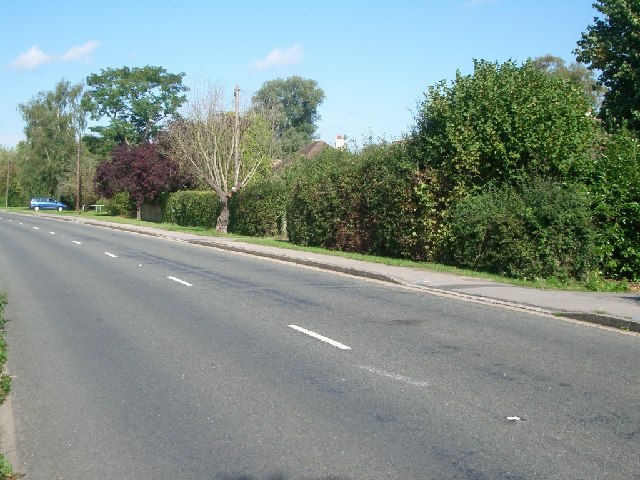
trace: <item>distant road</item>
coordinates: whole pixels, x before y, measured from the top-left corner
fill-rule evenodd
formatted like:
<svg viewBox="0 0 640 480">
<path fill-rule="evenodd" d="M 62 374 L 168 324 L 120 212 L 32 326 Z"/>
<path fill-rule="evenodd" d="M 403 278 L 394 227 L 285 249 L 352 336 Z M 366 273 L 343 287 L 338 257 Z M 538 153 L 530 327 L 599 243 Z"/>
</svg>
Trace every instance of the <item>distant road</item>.
<svg viewBox="0 0 640 480">
<path fill-rule="evenodd" d="M 42 217 L 0 212 L 0 290 L 8 294 L 9 373 L 16 376 L 11 397 L 17 442 L 15 467 L 29 479 L 172 479 L 281 480 L 316 479 L 640 479 L 640 338 L 606 330 L 427 294 L 177 242 Z"/>
</svg>

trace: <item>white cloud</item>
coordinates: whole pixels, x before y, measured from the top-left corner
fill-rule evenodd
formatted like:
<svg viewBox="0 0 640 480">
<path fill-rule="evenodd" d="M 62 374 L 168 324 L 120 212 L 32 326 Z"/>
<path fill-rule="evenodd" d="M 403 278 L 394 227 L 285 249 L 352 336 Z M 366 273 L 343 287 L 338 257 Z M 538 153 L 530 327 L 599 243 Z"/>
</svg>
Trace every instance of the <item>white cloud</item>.
<svg viewBox="0 0 640 480">
<path fill-rule="evenodd" d="M 43 52 L 39 47 L 34 45 L 27 51 L 22 53 L 11 63 L 11 67 L 15 70 L 21 71 L 28 70 L 34 70 L 45 64 L 70 62 L 80 60 L 90 60 L 92 52 L 99 46 L 99 42 L 95 41 L 89 41 L 80 46 L 73 46 L 62 55 L 57 56 Z"/>
<path fill-rule="evenodd" d="M 11 66 L 16 70 L 33 70 L 44 64 L 53 62 L 53 56 L 46 54 L 36 46 L 32 46 L 29 50 L 21 54 L 12 62 Z"/>
<path fill-rule="evenodd" d="M 87 41 L 84 45 L 80 46 L 75 46 L 71 48 L 61 57 L 61 61 L 87 60 L 91 58 L 91 53 L 99 46 L 99 42 L 95 41 Z"/>
<path fill-rule="evenodd" d="M 253 67 L 258 70 L 262 70 L 273 67 L 280 66 L 286 66 L 296 64 L 301 62 L 303 57 L 303 47 L 297 43 L 283 51 L 279 47 L 273 50 L 263 59 L 253 63 Z"/>
</svg>

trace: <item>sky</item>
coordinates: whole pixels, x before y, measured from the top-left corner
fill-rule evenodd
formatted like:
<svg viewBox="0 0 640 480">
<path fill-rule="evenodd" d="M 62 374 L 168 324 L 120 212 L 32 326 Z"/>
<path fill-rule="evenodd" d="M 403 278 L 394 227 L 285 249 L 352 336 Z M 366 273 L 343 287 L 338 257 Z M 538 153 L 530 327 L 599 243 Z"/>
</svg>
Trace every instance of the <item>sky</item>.
<svg viewBox="0 0 640 480">
<path fill-rule="evenodd" d="M 597 14 L 590 0 L 332 0 L 311 2 L 304 0 L 113 0 L 96 2 L 83 0 L 0 0 L 0 145 L 11 149 L 24 138 L 24 123 L 16 106 L 28 102 L 42 91 L 51 91 L 62 78 L 75 84 L 84 81 L 87 76 L 107 68 L 161 66 L 171 73 L 185 73 L 183 83 L 194 90 L 206 84 L 222 85 L 232 99 L 233 86 L 239 85 L 245 103 L 268 80 L 298 76 L 316 81 L 325 94 L 316 136 L 333 146 L 337 135 L 346 135 L 348 141 L 360 146 L 367 139 L 393 141 L 411 130 L 417 108 L 429 87 L 442 80 L 451 81 L 457 72 L 472 74 L 474 58 L 500 62 L 513 60 L 519 63 L 548 53 L 573 63 L 576 43 Z"/>
</svg>

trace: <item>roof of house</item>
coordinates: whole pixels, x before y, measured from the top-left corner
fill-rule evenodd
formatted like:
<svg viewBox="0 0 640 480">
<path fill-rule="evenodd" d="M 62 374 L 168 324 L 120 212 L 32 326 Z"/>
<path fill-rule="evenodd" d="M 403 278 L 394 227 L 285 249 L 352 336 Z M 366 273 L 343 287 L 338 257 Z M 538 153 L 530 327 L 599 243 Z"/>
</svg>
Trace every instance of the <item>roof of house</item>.
<svg viewBox="0 0 640 480">
<path fill-rule="evenodd" d="M 305 157 L 310 158 L 318 154 L 320 151 L 329 146 L 330 145 L 321 140 L 316 140 L 298 150 L 294 155 L 300 155 Z"/>
<path fill-rule="evenodd" d="M 272 168 L 277 171 L 285 167 L 291 163 L 294 159 L 299 157 L 303 157 L 307 159 L 311 159 L 321 152 L 325 147 L 331 147 L 329 144 L 321 140 L 315 140 L 300 149 L 293 154 L 287 159 L 281 159 L 275 160 L 272 164 Z"/>
</svg>

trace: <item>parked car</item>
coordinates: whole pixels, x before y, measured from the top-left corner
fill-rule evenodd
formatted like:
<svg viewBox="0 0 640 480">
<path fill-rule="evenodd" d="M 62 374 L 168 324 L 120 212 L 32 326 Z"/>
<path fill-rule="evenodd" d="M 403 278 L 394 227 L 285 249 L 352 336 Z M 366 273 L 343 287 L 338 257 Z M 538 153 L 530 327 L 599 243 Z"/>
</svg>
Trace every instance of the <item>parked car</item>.
<svg viewBox="0 0 640 480">
<path fill-rule="evenodd" d="M 30 200 L 30 206 L 28 207 L 36 211 L 48 209 L 61 211 L 69 208 L 67 205 L 63 203 L 51 198 L 41 197 L 35 197 Z"/>
</svg>

